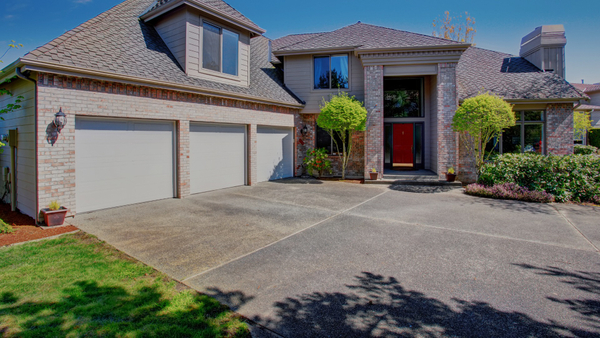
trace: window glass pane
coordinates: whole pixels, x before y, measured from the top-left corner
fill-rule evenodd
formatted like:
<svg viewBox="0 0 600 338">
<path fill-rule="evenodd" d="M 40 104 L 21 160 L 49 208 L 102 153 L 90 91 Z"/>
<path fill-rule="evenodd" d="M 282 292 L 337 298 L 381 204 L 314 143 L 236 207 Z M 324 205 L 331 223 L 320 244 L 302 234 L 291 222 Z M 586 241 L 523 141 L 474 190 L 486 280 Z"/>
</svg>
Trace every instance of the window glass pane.
<svg viewBox="0 0 600 338">
<path fill-rule="evenodd" d="M 234 75 L 238 75 L 238 47 L 239 35 L 230 31 L 223 29 L 223 73 Z"/>
<path fill-rule="evenodd" d="M 525 124 L 524 147 L 524 153 L 534 153 L 543 154 L 543 124 Z"/>
<path fill-rule="evenodd" d="M 384 81 L 384 117 L 388 118 L 409 117 L 423 117 L 421 106 L 421 87 L 422 79 L 409 79 L 387 78 Z"/>
<path fill-rule="evenodd" d="M 521 139 L 520 134 L 521 136 L 521 124 L 518 124 L 510 128 L 505 129 L 503 134 L 502 141 L 502 147 L 503 153 L 522 153 Z"/>
<path fill-rule="evenodd" d="M 391 151 L 393 146 L 393 142 L 392 125 L 390 124 L 386 124 L 384 128 L 385 142 L 385 152 L 384 156 L 385 160 L 385 164 L 391 164 Z"/>
<path fill-rule="evenodd" d="M 323 129 L 317 126 L 317 137 L 316 148 L 325 148 L 330 155 L 331 153 L 331 136 Z"/>
<path fill-rule="evenodd" d="M 525 112 L 524 113 L 524 120 L 527 121 L 543 121 L 543 112 L 537 111 L 527 111 Z"/>
<path fill-rule="evenodd" d="M 423 163 L 422 158 L 422 141 L 423 125 L 421 124 L 414 124 L 414 145 L 415 163 L 413 164 L 417 164 L 419 165 Z"/>
<path fill-rule="evenodd" d="M 210 24 L 204 23 L 203 32 L 203 68 L 209 69 L 211 70 L 220 71 L 220 29 Z"/>
<path fill-rule="evenodd" d="M 348 68 L 348 55 L 335 55 L 331 57 L 331 88 L 348 88 L 348 82 L 349 77 Z"/>
<path fill-rule="evenodd" d="M 326 89 L 330 88 L 329 85 L 329 57 L 328 56 L 324 57 L 314 57 L 314 89 Z"/>
</svg>

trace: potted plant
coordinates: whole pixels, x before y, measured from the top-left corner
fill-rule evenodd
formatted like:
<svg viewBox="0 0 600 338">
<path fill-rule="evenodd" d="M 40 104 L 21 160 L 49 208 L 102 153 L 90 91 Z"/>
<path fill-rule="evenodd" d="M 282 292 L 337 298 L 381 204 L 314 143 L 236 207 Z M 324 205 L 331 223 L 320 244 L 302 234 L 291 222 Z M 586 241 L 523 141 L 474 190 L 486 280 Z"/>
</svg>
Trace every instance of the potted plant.
<svg viewBox="0 0 600 338">
<path fill-rule="evenodd" d="M 62 207 L 58 201 L 51 201 L 47 208 L 42 209 L 41 211 L 43 215 L 46 226 L 52 226 L 63 225 L 64 221 L 68 209 L 63 206 Z"/>
<path fill-rule="evenodd" d="M 378 173 L 375 168 L 372 168 L 370 174 L 369 172 L 370 176 L 370 179 L 373 180 L 377 180 L 378 178 Z"/>
<path fill-rule="evenodd" d="M 450 167 L 447 171 L 446 176 L 446 181 L 449 182 L 454 182 L 456 178 L 456 176 L 454 168 Z"/>
</svg>

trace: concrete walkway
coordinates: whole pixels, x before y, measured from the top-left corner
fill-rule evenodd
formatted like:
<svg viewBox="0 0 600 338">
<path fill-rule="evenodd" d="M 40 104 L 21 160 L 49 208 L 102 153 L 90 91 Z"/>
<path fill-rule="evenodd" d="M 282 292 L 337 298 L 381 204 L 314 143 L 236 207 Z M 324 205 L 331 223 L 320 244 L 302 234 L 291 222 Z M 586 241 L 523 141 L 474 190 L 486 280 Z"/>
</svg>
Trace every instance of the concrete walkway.
<svg viewBox="0 0 600 338">
<path fill-rule="evenodd" d="M 355 337 L 360 336 L 493 336 L 510 337 L 533 336 L 597 336 L 600 331 L 600 208 L 571 205 L 551 205 L 492 200 L 466 196 L 459 190 L 428 188 L 371 186 L 293 179 L 225 190 L 193 196 L 183 200 L 165 200 L 76 216 L 76 225 L 146 263 L 201 291 L 212 295 L 269 330 L 254 329 L 254 335 Z"/>
</svg>

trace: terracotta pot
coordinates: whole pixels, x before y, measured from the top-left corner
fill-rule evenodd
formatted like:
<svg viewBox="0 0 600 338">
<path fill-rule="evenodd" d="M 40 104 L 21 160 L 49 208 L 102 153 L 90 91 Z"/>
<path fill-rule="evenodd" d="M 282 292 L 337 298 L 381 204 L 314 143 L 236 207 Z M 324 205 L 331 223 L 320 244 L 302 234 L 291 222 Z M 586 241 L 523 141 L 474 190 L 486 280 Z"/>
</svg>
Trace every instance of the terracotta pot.
<svg viewBox="0 0 600 338">
<path fill-rule="evenodd" d="M 53 226 L 62 225 L 64 222 L 65 217 L 67 212 L 68 212 L 68 208 L 62 207 L 58 210 L 51 210 L 47 208 L 41 210 L 44 216 L 44 220 L 46 224 L 46 226 Z"/>
<path fill-rule="evenodd" d="M 370 179 L 373 180 L 377 180 L 378 178 L 378 174 L 380 173 L 375 172 L 371 172 L 369 173 L 370 175 Z"/>
<path fill-rule="evenodd" d="M 446 181 L 449 182 L 454 182 L 456 178 L 456 174 L 454 174 L 446 173 Z"/>
</svg>

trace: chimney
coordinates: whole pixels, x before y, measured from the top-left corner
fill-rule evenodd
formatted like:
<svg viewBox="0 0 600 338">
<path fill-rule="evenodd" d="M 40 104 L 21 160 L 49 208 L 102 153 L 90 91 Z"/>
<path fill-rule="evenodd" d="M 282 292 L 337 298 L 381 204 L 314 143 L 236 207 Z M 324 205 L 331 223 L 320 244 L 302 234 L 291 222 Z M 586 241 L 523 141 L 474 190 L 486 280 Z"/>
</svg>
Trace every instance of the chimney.
<svg viewBox="0 0 600 338">
<path fill-rule="evenodd" d="M 521 42 L 520 56 L 524 58 L 536 66 L 543 71 L 556 73 L 565 79 L 565 49 L 566 41 L 564 25 L 544 25 L 535 29 L 524 37 Z"/>
</svg>

